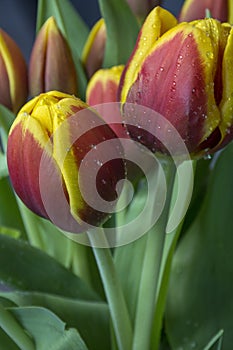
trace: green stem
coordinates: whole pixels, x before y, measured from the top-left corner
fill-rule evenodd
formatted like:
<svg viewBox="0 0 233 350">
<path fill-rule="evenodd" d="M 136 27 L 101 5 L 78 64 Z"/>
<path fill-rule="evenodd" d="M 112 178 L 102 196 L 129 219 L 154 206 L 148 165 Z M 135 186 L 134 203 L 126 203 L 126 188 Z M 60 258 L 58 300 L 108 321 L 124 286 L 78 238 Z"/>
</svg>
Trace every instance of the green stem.
<svg viewBox="0 0 233 350">
<path fill-rule="evenodd" d="M 0 303 L 0 326 L 5 332 L 17 345 L 20 349 L 25 350 L 35 350 L 35 347 L 31 338 L 27 335 L 23 329 L 16 320 L 11 314 L 11 313 L 4 308 L 3 308 Z"/>
<path fill-rule="evenodd" d="M 112 255 L 109 248 L 95 248 L 96 240 L 95 235 L 98 235 L 98 242 L 100 241 L 100 237 L 105 241 L 105 236 L 102 228 L 98 228 L 96 232 L 93 233 L 89 232 L 88 235 L 99 270 L 103 284 L 105 292 L 109 307 L 114 330 L 119 350 L 130 350 L 132 343 L 132 329 L 128 311 L 123 293 L 120 282 L 118 278 L 114 264 Z"/>
<path fill-rule="evenodd" d="M 177 241 L 179 237 L 183 223 L 182 221 L 177 229 L 173 233 L 169 233 L 169 238 L 171 242 L 167 252 L 166 256 L 163 256 L 164 261 L 164 265 L 161 269 L 160 274 L 161 280 L 159 288 L 157 291 L 156 309 L 155 310 L 153 323 L 151 335 L 152 335 L 151 340 L 151 350 L 157 350 L 159 349 L 161 329 L 162 329 L 162 323 L 163 319 L 167 293 L 169 281 L 170 273 L 172 262 L 172 260 L 174 253 Z M 164 245 L 166 246 L 167 241 Z"/>
<path fill-rule="evenodd" d="M 149 232 L 147 234 L 147 240 L 145 254 L 142 271 L 136 313 L 134 338 L 133 341 L 133 350 L 149 350 L 150 346 L 152 326 L 154 317 L 156 297 L 159 284 L 160 271 L 166 233 L 166 229 L 171 200 L 172 192 L 176 169 L 174 163 L 170 162 L 167 165 L 166 173 L 167 185 L 167 192 L 165 205 L 162 213 L 159 219 Z"/>
<path fill-rule="evenodd" d="M 18 204 L 18 206 L 23 222 L 27 235 L 30 244 L 38 248 L 43 249 L 44 249 L 44 243 L 42 238 L 38 222 L 38 217 L 29 210 L 16 195 L 16 200 Z"/>
</svg>

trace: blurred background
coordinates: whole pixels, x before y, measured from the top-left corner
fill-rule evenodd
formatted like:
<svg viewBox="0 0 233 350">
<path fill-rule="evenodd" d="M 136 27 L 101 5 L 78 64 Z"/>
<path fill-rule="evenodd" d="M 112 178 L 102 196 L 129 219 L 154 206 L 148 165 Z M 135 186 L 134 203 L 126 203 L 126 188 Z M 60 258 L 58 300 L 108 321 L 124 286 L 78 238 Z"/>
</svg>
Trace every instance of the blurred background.
<svg viewBox="0 0 233 350">
<path fill-rule="evenodd" d="M 35 36 L 36 13 L 37 7 L 37 0 L 0 0 L 0 27 L 4 30 L 14 39 L 21 49 L 27 61 L 28 61 Z M 70 1 L 90 28 L 100 16 L 97 0 L 70 0 Z M 162 4 L 163 7 L 170 10 L 174 15 L 178 15 L 180 9 L 184 0 L 164 0 Z"/>
</svg>

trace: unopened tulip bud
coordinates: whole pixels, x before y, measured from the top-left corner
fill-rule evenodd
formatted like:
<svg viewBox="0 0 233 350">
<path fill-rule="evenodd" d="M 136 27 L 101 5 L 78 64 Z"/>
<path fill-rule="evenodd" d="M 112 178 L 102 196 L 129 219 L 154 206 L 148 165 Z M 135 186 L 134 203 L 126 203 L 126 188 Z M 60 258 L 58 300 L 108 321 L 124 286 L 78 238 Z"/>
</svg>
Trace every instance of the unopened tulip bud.
<svg viewBox="0 0 233 350">
<path fill-rule="evenodd" d="M 155 35 L 152 29 L 154 24 L 155 31 L 165 27 L 169 22 L 167 17 L 172 15 L 167 14 L 161 9 L 156 8 L 148 17 L 141 30 L 136 47 L 122 75 L 121 82 L 121 99 L 123 103 L 132 103 L 147 107 L 161 115 L 173 125 L 185 143 L 191 155 L 197 157 L 214 152 L 221 148 L 233 138 L 233 33 L 233 28 L 227 24 L 222 24 L 214 19 L 207 19 L 199 20 L 189 23 L 184 22 L 174 26 L 163 34 L 158 33 Z M 141 137 L 141 141 L 149 148 L 154 151 L 165 152 L 148 133 L 144 135 L 142 130 L 136 128 L 130 131 L 132 138 Z M 165 130 L 167 139 L 171 140 L 170 130 Z M 144 41 L 149 44 L 144 45 Z"/>
<path fill-rule="evenodd" d="M 82 58 L 83 64 L 85 68 L 87 74 L 89 78 L 99 69 L 102 67 L 103 59 L 104 61 L 104 56 L 106 40 L 106 28 L 105 24 L 104 19 L 100 19 L 93 27 L 90 33 L 84 48 Z"/>
<path fill-rule="evenodd" d="M 71 94 L 77 94 L 77 81 L 76 72 L 71 52 L 66 41 L 58 27 L 54 18 L 50 17 L 42 27 L 37 36 L 31 54 L 29 65 L 29 85 L 30 95 L 33 96 L 52 90 L 57 90 Z"/>
<path fill-rule="evenodd" d="M 11 128 L 8 141 L 7 156 L 10 177 L 15 191 L 24 203 L 35 213 L 52 221 L 59 226 L 66 230 L 71 228 L 74 220 L 75 232 L 82 232 L 86 228 L 85 223 L 93 225 L 100 225 L 110 213 L 104 212 L 98 204 L 98 196 L 104 199 L 108 208 L 111 207 L 111 201 L 117 200 L 116 183 L 125 176 L 124 164 L 121 158 L 121 150 L 120 143 L 111 128 L 81 100 L 70 95 L 55 91 L 39 95 L 27 103 L 19 112 Z M 96 191 L 99 193 L 93 207 L 90 203 Z M 111 156 L 109 161 L 103 162 L 107 153 Z M 50 208 L 56 213 L 51 216 Z M 104 151 L 101 147 L 107 141 Z"/>
<path fill-rule="evenodd" d="M 86 94 L 86 100 L 89 105 L 94 105 L 102 103 L 113 102 L 117 102 L 117 95 L 120 78 L 124 68 L 124 65 L 116 66 L 108 69 L 101 69 L 96 72 L 91 78 L 88 84 Z"/>
<path fill-rule="evenodd" d="M 228 0 L 186 0 L 184 3 L 183 7 L 182 7 L 179 19 L 180 22 L 185 21 L 190 21 L 198 19 L 204 19 L 206 16 L 206 10 L 210 10 L 211 17 L 219 20 L 225 23 L 228 19 Z"/>
<path fill-rule="evenodd" d="M 19 109 L 26 101 L 28 92 L 27 77 L 27 70 L 26 63 L 21 52 L 19 48 L 13 40 L 7 33 L 0 29 L 0 77 L 1 75 L 0 84 L 0 103 L 16 113 Z"/>
</svg>

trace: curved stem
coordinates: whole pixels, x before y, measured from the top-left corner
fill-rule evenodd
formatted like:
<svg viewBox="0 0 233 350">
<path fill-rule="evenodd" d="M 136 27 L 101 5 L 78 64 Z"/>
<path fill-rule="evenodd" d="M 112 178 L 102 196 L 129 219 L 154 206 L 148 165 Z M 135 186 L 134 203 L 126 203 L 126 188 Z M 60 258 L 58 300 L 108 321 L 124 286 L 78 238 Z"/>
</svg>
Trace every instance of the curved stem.
<svg viewBox="0 0 233 350">
<path fill-rule="evenodd" d="M 159 282 L 161 263 L 162 259 L 168 218 L 173 186 L 176 170 L 175 166 L 172 162 L 168 162 L 166 171 L 167 187 L 167 192 L 165 205 L 162 213 L 159 219 L 147 234 L 147 240 L 144 260 L 143 265 L 137 305 L 135 324 L 135 329 L 133 343 L 133 350 L 149 350 L 150 348 L 151 333 L 154 315 L 157 291 L 159 286 Z"/>
<path fill-rule="evenodd" d="M 96 234 L 98 237 L 98 242 L 100 241 L 100 237 L 105 241 L 105 236 L 102 228 L 98 228 L 95 232 L 88 232 L 88 235 L 99 270 L 103 284 L 105 292 L 109 307 L 114 330 L 119 350 L 131 350 L 132 340 L 132 329 L 128 311 L 123 293 L 120 282 L 118 278 L 114 264 L 112 255 L 109 248 L 95 248 L 96 238 Z"/>
</svg>

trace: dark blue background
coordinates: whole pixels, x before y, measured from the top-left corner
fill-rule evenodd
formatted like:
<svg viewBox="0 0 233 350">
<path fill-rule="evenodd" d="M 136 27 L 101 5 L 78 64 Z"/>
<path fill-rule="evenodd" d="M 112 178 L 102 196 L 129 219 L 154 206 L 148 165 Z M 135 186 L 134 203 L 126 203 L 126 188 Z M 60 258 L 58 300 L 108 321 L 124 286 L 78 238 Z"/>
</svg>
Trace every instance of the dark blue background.
<svg viewBox="0 0 233 350">
<path fill-rule="evenodd" d="M 27 61 L 28 61 L 35 36 L 36 11 L 37 7 L 37 0 L 0 0 L 0 27 L 6 31 L 17 43 L 21 49 Z M 72 3 L 86 23 L 87 23 L 90 28 L 100 16 L 97 0 L 71 0 Z M 178 14 L 184 0 L 164 0 L 162 6 L 170 10 L 174 15 Z"/>
</svg>

